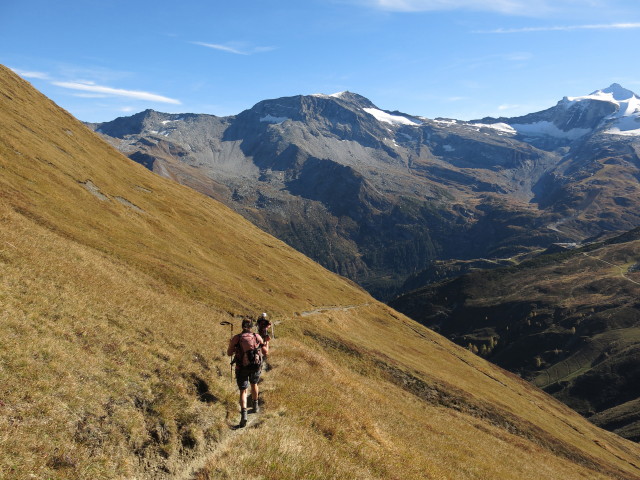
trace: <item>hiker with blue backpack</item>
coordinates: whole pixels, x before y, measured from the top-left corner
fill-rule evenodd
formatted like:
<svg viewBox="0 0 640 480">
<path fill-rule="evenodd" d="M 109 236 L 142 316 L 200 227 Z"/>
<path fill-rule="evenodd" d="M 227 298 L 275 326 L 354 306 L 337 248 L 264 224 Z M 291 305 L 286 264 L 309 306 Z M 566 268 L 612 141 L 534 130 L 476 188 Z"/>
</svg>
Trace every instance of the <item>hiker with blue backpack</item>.
<svg viewBox="0 0 640 480">
<path fill-rule="evenodd" d="M 239 427 L 245 427 L 247 422 L 247 389 L 251 384 L 252 407 L 253 405 L 252 413 L 259 413 L 259 391 L 258 384 L 260 377 L 263 360 L 263 356 L 267 355 L 269 347 L 260 335 L 252 332 L 253 322 L 249 319 L 242 320 L 242 333 L 233 336 L 230 341 L 227 354 L 235 356 L 231 363 L 235 363 L 236 376 L 236 380 L 240 393 L 240 400 L 241 418 Z"/>
</svg>

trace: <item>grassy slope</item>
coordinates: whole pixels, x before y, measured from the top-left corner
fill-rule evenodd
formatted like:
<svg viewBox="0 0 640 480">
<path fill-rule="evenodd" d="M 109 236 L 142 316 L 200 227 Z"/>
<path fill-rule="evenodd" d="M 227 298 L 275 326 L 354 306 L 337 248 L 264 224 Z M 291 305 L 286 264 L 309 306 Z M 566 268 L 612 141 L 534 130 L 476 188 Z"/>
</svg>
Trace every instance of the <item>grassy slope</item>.
<svg viewBox="0 0 640 480">
<path fill-rule="evenodd" d="M 0 424 L 0 478 L 140 478 L 229 478 L 248 477 L 280 479 L 319 478 L 577 478 L 640 478 L 639 446 L 596 428 L 559 403 L 515 377 L 492 366 L 375 301 L 351 283 L 332 274 L 256 228 L 215 201 L 156 176 L 118 154 L 84 127 L 2 66 L 0 70 Z M 265 310 L 280 322 L 263 388 L 265 411 L 251 427 L 237 434 L 228 429 L 237 418 L 236 393 L 223 352 L 230 332 L 218 323 L 234 314 L 253 314 Z M 326 305 L 359 307 L 299 315 Z M 90 180 L 106 198 L 101 201 L 82 184 Z"/>
</svg>

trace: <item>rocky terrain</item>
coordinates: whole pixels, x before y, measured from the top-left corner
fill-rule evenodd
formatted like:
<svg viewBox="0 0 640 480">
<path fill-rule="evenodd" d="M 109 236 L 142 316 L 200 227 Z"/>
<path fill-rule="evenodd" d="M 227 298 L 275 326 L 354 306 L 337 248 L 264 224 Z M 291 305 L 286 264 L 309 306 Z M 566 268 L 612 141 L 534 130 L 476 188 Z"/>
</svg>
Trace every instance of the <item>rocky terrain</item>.
<svg viewBox="0 0 640 480">
<path fill-rule="evenodd" d="M 191 114 L 167 114 L 149 111 L 90 126 L 126 155 L 150 169 L 224 202 L 254 223 L 334 271 L 355 280 L 381 299 L 394 295 L 408 277 L 430 267 L 435 260 L 508 259 L 516 255 L 546 248 L 554 242 L 578 241 L 607 232 L 627 230 L 640 224 L 638 180 L 640 172 L 636 94 L 615 85 L 591 95 L 564 99 L 548 110 L 517 118 L 486 119 L 470 122 L 445 119 L 431 119 L 378 109 L 370 100 L 353 93 L 288 97 L 264 101 L 231 118 Z"/>
</svg>

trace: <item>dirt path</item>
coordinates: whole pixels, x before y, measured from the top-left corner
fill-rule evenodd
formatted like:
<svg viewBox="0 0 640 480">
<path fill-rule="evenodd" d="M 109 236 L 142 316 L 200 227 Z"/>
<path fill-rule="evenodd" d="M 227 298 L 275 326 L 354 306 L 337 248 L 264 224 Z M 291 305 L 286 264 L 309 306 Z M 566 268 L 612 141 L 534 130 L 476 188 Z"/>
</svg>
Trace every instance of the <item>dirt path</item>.
<svg viewBox="0 0 640 480">
<path fill-rule="evenodd" d="M 247 424 L 245 428 L 230 427 L 230 431 L 219 441 L 210 446 L 201 454 L 189 462 L 178 472 L 171 478 L 175 480 L 194 480 L 197 474 L 202 470 L 213 460 L 224 453 L 231 442 L 250 428 L 254 428 L 258 426 L 264 421 L 259 414 L 249 414 Z"/>
<path fill-rule="evenodd" d="M 317 309 L 309 311 L 301 312 L 299 316 L 304 317 L 316 314 L 323 313 L 330 311 L 346 311 L 362 307 L 369 306 L 371 303 L 364 303 L 364 304 L 344 306 L 329 306 L 321 307 Z"/>
<path fill-rule="evenodd" d="M 616 265 L 602 259 L 588 255 L 586 252 L 582 252 L 584 256 L 603 263 L 616 268 L 620 270 L 620 273 L 621 277 L 628 281 L 637 285 L 640 285 L 640 282 L 636 282 L 636 281 L 631 279 L 626 276 L 623 267 Z"/>
</svg>

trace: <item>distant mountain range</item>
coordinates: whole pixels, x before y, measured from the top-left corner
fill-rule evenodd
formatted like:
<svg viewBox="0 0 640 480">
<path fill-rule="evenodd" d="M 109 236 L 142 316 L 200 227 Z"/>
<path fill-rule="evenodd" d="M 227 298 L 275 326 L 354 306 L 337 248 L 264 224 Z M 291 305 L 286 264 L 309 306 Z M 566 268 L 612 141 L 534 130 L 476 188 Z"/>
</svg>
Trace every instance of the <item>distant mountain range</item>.
<svg viewBox="0 0 640 480">
<path fill-rule="evenodd" d="M 475 121 L 432 119 L 377 108 L 371 101 L 350 91 L 332 95 L 296 96 L 263 101 L 236 116 L 222 117 L 192 114 L 166 114 L 150 110 L 90 126 L 126 155 L 159 174 L 192 187 L 227 204 L 248 219 L 334 271 L 355 280 L 379 298 L 388 298 L 401 291 L 404 282 L 439 260 L 485 258 L 504 261 L 545 248 L 556 242 L 576 242 L 608 232 L 625 231 L 640 225 L 640 159 L 640 99 L 634 93 L 616 84 L 586 96 L 566 97 L 547 110 L 515 118 L 486 118 Z"/>
</svg>

